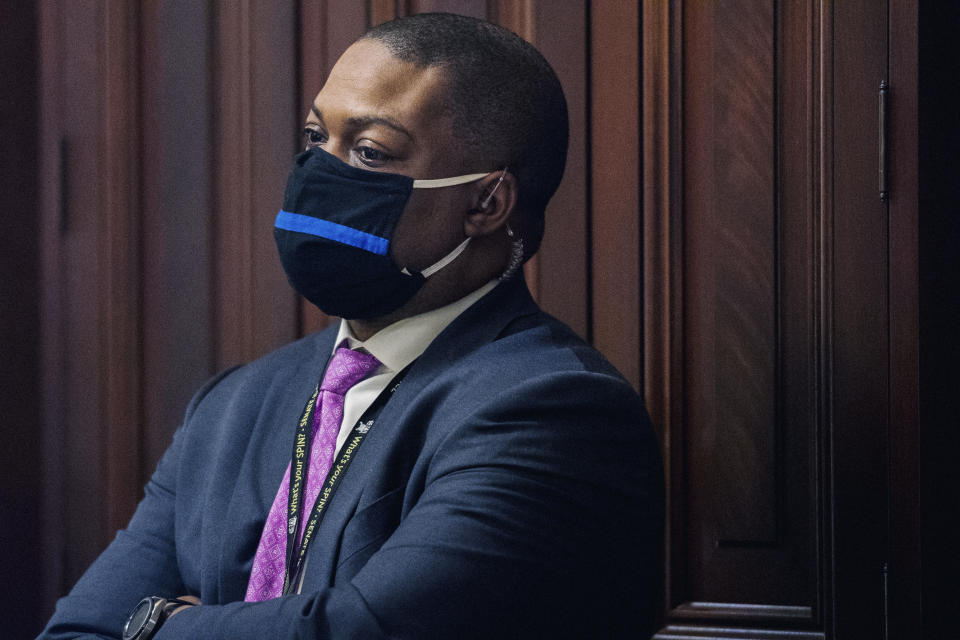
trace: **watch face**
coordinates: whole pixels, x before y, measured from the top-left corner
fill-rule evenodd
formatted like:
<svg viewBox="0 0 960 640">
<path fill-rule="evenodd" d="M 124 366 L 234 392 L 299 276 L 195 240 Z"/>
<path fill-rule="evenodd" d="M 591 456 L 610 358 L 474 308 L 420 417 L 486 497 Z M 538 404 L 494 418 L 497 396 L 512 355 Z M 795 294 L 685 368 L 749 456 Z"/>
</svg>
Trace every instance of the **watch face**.
<svg viewBox="0 0 960 640">
<path fill-rule="evenodd" d="M 130 640 L 136 637 L 143 628 L 149 618 L 153 608 L 153 603 L 150 598 L 146 598 L 140 601 L 130 616 L 124 627 L 123 634 L 123 640 Z"/>
</svg>

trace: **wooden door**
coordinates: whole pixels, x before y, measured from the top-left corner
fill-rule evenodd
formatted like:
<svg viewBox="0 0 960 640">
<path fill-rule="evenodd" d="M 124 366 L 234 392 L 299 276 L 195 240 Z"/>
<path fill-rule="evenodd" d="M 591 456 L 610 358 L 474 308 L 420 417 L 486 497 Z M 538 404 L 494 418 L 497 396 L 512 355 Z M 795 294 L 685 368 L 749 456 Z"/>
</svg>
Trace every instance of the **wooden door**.
<svg viewBox="0 0 960 640">
<path fill-rule="evenodd" d="M 910 430 L 911 424 L 890 425 L 892 360 L 891 335 L 908 329 L 890 322 L 910 312 L 911 295 L 891 298 L 890 228 L 892 199 L 909 215 L 910 192 L 879 194 L 880 136 L 879 89 L 888 78 L 889 34 L 897 30 L 885 2 L 794 3 L 763 0 L 644 4 L 644 104 L 646 391 L 655 420 L 663 426 L 669 473 L 665 622 L 656 638 L 884 638 L 887 631 L 890 581 L 911 579 L 890 575 L 889 488 L 891 428 Z M 909 101 L 901 100 L 901 118 L 909 121 Z M 909 27 L 909 11 L 893 15 Z"/>
</svg>

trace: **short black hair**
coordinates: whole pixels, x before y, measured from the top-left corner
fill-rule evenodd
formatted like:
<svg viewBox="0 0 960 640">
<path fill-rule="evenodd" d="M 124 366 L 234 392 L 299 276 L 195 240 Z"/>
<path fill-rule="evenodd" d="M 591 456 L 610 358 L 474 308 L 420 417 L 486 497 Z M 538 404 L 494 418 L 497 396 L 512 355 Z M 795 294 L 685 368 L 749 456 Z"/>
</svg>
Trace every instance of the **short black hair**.
<svg viewBox="0 0 960 640">
<path fill-rule="evenodd" d="M 560 83 L 553 69 L 536 48 L 508 29 L 476 18 L 446 13 L 424 13 L 400 18 L 373 27 L 362 38 L 382 42 L 395 57 L 422 67 L 443 67 L 446 72 L 452 120 L 471 150 L 488 167 L 508 167 L 518 181 L 519 234 L 524 239 L 525 257 L 533 255 L 539 247 L 544 231 L 544 209 L 559 185 L 564 170 L 569 136 L 567 106 Z"/>
</svg>

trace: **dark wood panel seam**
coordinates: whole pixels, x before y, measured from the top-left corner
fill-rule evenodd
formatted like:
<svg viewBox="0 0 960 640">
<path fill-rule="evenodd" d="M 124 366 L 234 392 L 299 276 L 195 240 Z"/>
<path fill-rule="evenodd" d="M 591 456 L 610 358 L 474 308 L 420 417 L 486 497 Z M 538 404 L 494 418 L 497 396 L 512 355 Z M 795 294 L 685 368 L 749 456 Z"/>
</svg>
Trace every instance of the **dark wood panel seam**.
<svg viewBox="0 0 960 640">
<path fill-rule="evenodd" d="M 681 625 L 670 625 L 665 627 L 653 636 L 653 640 L 706 640 L 710 639 L 723 640 L 825 640 L 826 636 L 822 633 L 818 632 L 766 629 L 722 627 L 697 627 Z"/>
<path fill-rule="evenodd" d="M 105 534 L 109 536 L 126 524 L 138 501 L 139 469 L 142 463 L 143 394 L 142 383 L 143 364 L 141 322 L 142 297 L 141 194 L 141 158 L 136 122 L 140 120 L 139 75 L 134 76 L 129 70 L 139 68 L 140 16 L 137 5 L 108 1 L 105 6 L 104 77 L 104 114 L 103 125 L 105 170 L 101 238 L 104 286 L 100 300 L 103 328 L 101 334 L 102 351 L 105 355 L 100 376 L 104 385 L 104 436 L 102 444 L 106 466 Z"/>
<path fill-rule="evenodd" d="M 818 134 L 818 161 L 816 169 L 819 191 L 815 215 L 818 232 L 817 252 L 815 258 L 816 308 L 818 320 L 816 341 L 818 354 L 816 390 L 817 415 L 817 471 L 819 503 L 818 511 L 820 555 L 820 602 L 822 606 L 822 623 L 832 634 L 836 633 L 837 622 L 832 604 L 836 588 L 833 528 L 834 516 L 831 497 L 834 472 L 830 435 L 833 418 L 832 396 L 833 378 L 832 272 L 833 152 L 832 74 L 833 62 L 833 4 L 825 1 L 816 5 L 819 21 L 819 73 L 816 79 L 819 123 Z"/>
<path fill-rule="evenodd" d="M 670 619 L 702 619 L 755 621 L 759 620 L 783 622 L 813 622 L 813 608 L 806 606 L 793 606 L 738 603 L 712 602 L 688 602 L 678 606 L 670 612 Z"/>
</svg>

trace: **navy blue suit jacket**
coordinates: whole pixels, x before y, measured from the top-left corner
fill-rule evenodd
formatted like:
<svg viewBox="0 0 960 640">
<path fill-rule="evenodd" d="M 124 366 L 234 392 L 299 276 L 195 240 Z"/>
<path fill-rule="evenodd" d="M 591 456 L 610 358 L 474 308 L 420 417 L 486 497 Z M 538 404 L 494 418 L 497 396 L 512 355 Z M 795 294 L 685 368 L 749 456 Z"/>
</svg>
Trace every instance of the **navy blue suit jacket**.
<svg viewBox="0 0 960 640">
<path fill-rule="evenodd" d="M 372 429 L 330 504 L 310 549 L 302 593 L 252 605 L 242 602 L 261 531 L 289 458 L 295 424 L 332 351 L 335 328 L 308 337 L 210 381 L 192 400 L 181 428 L 159 464 L 133 519 L 59 604 L 42 638 L 118 637 L 127 614 L 142 596 L 196 594 L 204 604 L 176 615 L 158 633 L 157 638 L 252 639 L 384 638 L 639 637 L 649 632 L 656 598 L 662 516 L 662 473 L 658 446 L 638 395 L 604 358 L 534 304 L 521 279 L 501 284 L 452 323 L 416 362 Z"/>
</svg>

